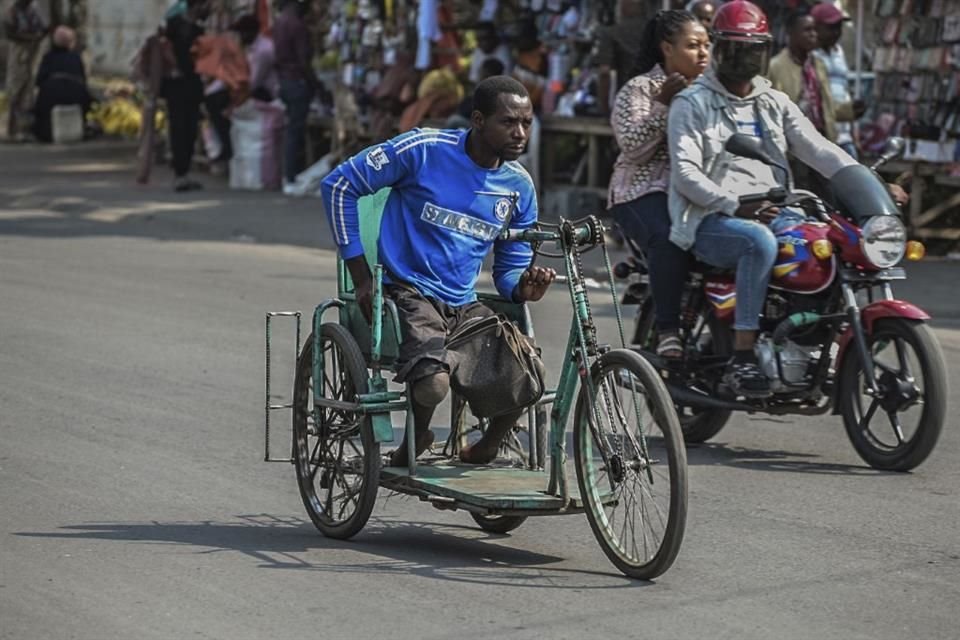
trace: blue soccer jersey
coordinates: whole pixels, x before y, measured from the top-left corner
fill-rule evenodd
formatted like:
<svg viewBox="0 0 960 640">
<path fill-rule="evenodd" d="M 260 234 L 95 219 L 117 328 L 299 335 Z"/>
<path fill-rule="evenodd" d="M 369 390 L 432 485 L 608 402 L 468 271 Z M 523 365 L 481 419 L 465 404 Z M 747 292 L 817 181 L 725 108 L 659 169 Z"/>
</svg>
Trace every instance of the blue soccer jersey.
<svg viewBox="0 0 960 640">
<path fill-rule="evenodd" d="M 393 187 L 383 211 L 378 244 L 379 260 L 385 267 L 387 281 L 397 280 L 412 285 L 424 295 L 457 307 L 476 300 L 475 287 L 483 262 L 492 245 L 495 252 L 493 274 L 497 291 L 511 300 L 520 277 L 533 259 L 529 244 L 496 239 L 508 221 L 511 228 L 529 228 L 537 222 L 536 192 L 529 174 L 516 162 L 505 162 L 497 169 L 480 168 L 467 154 L 465 146 L 469 131 L 417 129 L 370 147 L 345 161 L 324 179 L 321 188 L 330 226 L 342 258 L 349 259 L 363 254 L 359 231 L 357 199 L 386 187 Z M 519 192 L 518 209 L 511 213 L 509 194 Z"/>
</svg>

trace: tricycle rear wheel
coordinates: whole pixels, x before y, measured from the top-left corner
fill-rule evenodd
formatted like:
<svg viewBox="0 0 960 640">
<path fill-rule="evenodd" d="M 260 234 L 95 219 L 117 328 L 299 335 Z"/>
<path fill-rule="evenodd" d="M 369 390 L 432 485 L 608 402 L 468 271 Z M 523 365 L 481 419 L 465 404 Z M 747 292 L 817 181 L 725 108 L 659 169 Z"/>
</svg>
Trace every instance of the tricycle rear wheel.
<svg viewBox="0 0 960 640">
<path fill-rule="evenodd" d="M 315 406 L 313 390 L 313 363 L 314 341 L 312 333 L 306 340 L 298 360 L 293 397 L 294 461 L 302 500 L 312 521 L 319 531 L 329 538 L 348 539 L 361 530 L 369 518 L 376 500 L 381 465 L 379 444 L 374 439 L 370 418 L 358 412 Z M 358 395 L 367 391 L 367 371 L 364 359 L 355 340 L 345 328 L 335 323 L 326 323 L 321 326 L 320 342 L 323 358 L 321 393 L 324 399 L 355 403 Z"/>
<path fill-rule="evenodd" d="M 486 515 L 474 513 L 470 513 L 474 520 L 482 530 L 492 533 L 505 534 L 514 530 L 526 521 L 526 516 Z"/>
<path fill-rule="evenodd" d="M 687 473 L 686 454 L 680 427 L 670 396 L 653 366 L 633 351 L 618 349 L 603 354 L 593 366 L 592 379 L 596 391 L 595 406 L 587 386 L 581 387 L 575 411 L 574 446 L 578 483 L 591 528 L 608 558 L 628 577 L 651 580 L 664 573 L 676 559 L 684 536 L 687 504 Z"/>
</svg>

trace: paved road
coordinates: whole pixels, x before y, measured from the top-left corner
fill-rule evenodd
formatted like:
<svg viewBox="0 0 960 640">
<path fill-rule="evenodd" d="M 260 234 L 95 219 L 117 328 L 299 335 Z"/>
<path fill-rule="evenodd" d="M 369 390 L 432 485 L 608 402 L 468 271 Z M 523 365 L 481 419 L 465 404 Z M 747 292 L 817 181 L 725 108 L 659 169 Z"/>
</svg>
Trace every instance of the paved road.
<svg viewBox="0 0 960 640">
<path fill-rule="evenodd" d="M 381 499 L 367 528 L 351 543 L 324 540 L 305 519 L 290 466 L 262 464 L 263 314 L 266 309 L 307 309 L 334 291 L 334 258 L 315 202 L 211 189 L 188 197 L 175 196 L 163 185 L 138 189 L 129 183 L 128 150 L 103 145 L 67 150 L 0 148 L 0 572 L 0 639 L 362 637 L 384 632 L 398 638 L 845 638 L 956 638 L 960 597 L 960 442 L 957 397 L 951 398 L 948 428 L 930 460 L 912 474 L 879 474 L 861 464 L 835 418 L 777 420 L 738 417 L 711 444 L 690 450 L 690 515 L 685 543 L 674 568 L 655 583 L 634 583 L 620 576 L 600 552 L 583 517 L 532 519 L 510 536 L 485 535 L 465 514 L 439 512 L 408 498 Z M 957 263 L 933 262 L 910 268 L 911 279 L 900 292 L 931 309 L 951 368 L 953 389 L 960 388 L 960 303 L 956 296 Z M 534 308 L 538 332 L 548 352 L 558 352 L 565 337 L 565 297 L 555 294 Z"/>
</svg>

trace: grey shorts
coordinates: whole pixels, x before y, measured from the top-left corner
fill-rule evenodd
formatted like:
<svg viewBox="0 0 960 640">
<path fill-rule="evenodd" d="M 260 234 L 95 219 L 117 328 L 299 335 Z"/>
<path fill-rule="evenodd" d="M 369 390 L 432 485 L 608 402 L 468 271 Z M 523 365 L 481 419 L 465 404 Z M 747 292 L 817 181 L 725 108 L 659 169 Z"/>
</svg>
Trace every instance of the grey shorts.
<svg viewBox="0 0 960 640">
<path fill-rule="evenodd" d="M 385 286 L 385 294 L 392 299 L 397 307 L 402 341 L 399 347 L 398 368 L 395 381 L 399 383 L 412 382 L 440 372 L 450 372 L 451 368 L 445 346 L 447 338 L 461 323 L 470 318 L 485 317 L 495 312 L 478 301 L 459 306 L 451 306 L 435 299 L 426 297 L 411 287 L 402 285 L 389 284 Z"/>
</svg>

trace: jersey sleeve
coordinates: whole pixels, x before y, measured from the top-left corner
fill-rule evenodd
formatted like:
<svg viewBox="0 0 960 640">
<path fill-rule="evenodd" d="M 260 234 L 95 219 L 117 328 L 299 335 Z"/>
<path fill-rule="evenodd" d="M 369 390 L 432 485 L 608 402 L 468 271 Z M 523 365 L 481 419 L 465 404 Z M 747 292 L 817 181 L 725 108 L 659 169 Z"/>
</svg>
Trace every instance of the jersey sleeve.
<svg viewBox="0 0 960 640">
<path fill-rule="evenodd" d="M 422 146 L 418 149 L 404 147 L 404 141 L 417 130 L 371 146 L 345 161 L 324 178 L 321 184 L 321 193 L 330 227 L 342 258 L 348 259 L 364 254 L 360 238 L 357 201 L 361 197 L 373 194 L 387 187 L 398 186 L 411 177 L 416 175 L 423 161 Z"/>
<path fill-rule="evenodd" d="M 493 277 L 495 286 L 499 294 L 507 300 L 516 301 L 515 294 L 521 276 L 532 263 L 533 251 L 529 243 L 523 242 L 496 240 L 494 248 Z M 518 209 L 511 220 L 510 229 L 526 229 L 534 226 L 538 219 L 538 208 L 536 194 L 531 183 L 526 182 L 518 203 Z"/>
</svg>

